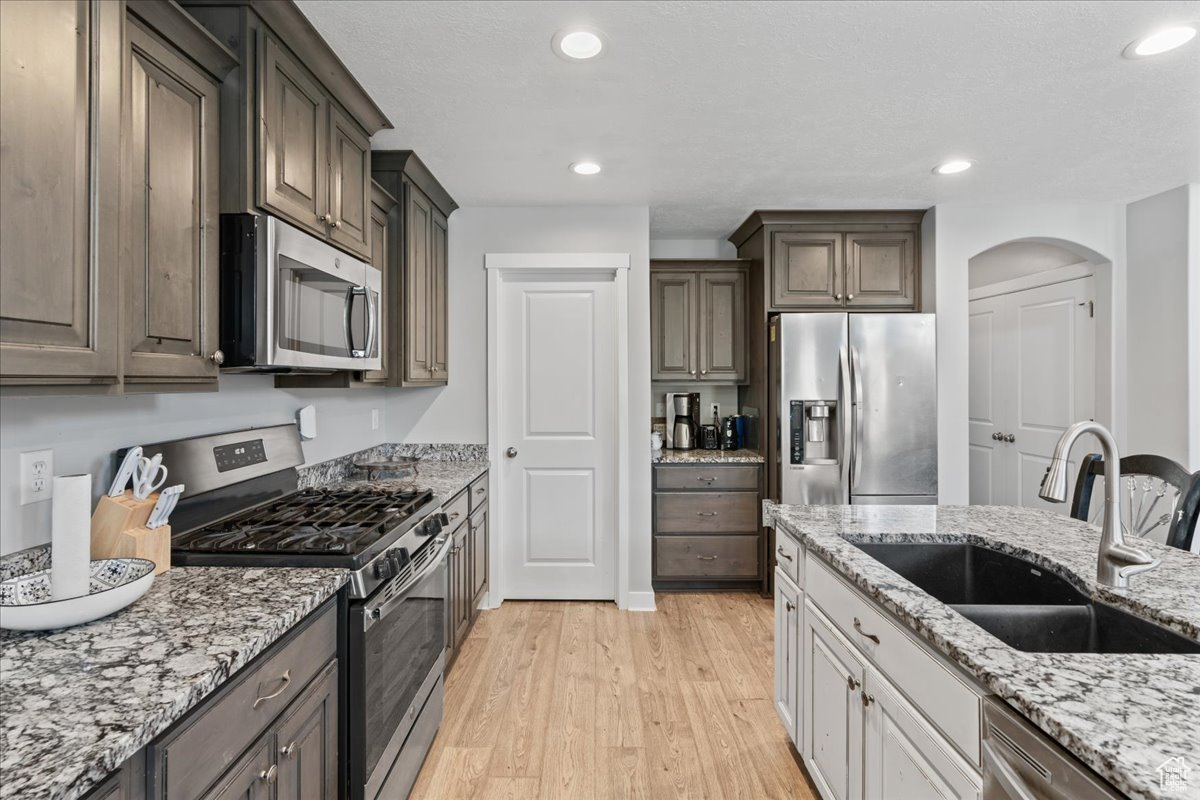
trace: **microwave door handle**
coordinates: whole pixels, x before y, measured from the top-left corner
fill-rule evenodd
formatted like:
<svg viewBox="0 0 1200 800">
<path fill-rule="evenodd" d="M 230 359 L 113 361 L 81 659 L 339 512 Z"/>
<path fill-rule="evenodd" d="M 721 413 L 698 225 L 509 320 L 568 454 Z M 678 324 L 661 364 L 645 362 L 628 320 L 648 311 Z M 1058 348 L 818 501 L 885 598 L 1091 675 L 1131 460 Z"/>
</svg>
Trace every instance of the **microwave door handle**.
<svg viewBox="0 0 1200 800">
<path fill-rule="evenodd" d="M 379 353 L 377 345 L 377 333 L 380 296 L 368 287 L 362 287 L 367 306 L 368 324 L 366 341 L 364 345 L 363 357 L 368 358 Z"/>
<path fill-rule="evenodd" d="M 355 347 L 353 335 L 353 327 L 352 316 L 355 297 L 363 297 L 368 306 L 368 316 L 370 316 L 370 300 L 367 288 L 363 286 L 353 286 L 347 290 L 345 314 L 345 322 L 347 345 L 350 356 L 354 358 L 366 358 L 368 353 L 367 349 L 359 349 Z M 369 348 L 370 340 L 370 333 L 368 333 L 368 340 L 365 347 Z"/>
</svg>

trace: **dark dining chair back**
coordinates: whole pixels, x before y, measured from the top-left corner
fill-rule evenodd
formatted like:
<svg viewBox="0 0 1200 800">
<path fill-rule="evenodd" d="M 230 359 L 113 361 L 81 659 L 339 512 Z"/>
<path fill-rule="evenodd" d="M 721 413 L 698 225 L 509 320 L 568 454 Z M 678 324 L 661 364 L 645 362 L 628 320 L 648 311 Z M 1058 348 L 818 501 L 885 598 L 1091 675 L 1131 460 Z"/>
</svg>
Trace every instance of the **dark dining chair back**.
<svg viewBox="0 0 1200 800">
<path fill-rule="evenodd" d="M 1192 550 L 1200 507 L 1200 472 L 1190 473 L 1181 465 L 1166 457 L 1146 454 L 1126 456 L 1120 459 L 1121 485 L 1119 489 L 1126 533 L 1134 537 L 1146 538 L 1184 550 Z M 1096 478 L 1105 476 L 1105 464 L 1099 453 L 1084 456 L 1076 483 L 1071 512 L 1071 517 L 1096 524 L 1102 522 L 1104 513 L 1103 492 L 1096 488 Z"/>
</svg>

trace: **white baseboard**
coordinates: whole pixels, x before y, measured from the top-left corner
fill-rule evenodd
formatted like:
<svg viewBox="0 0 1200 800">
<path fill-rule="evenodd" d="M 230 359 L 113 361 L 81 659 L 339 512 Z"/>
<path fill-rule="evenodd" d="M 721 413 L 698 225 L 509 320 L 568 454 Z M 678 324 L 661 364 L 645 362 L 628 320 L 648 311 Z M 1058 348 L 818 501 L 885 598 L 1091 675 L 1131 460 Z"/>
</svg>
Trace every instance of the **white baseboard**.
<svg viewBox="0 0 1200 800">
<path fill-rule="evenodd" d="M 653 590 L 643 592 L 628 592 L 628 604 L 625 610 L 630 611 L 655 611 L 656 608 Z"/>
</svg>

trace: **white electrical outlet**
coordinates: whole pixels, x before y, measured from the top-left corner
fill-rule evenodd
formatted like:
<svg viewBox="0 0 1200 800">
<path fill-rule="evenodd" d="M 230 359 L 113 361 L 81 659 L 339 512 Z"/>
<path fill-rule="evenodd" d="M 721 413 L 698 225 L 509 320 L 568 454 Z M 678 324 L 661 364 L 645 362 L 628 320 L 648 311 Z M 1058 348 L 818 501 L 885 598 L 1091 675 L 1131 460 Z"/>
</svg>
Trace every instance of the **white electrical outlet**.
<svg viewBox="0 0 1200 800">
<path fill-rule="evenodd" d="M 371 411 L 371 430 L 378 430 L 380 425 L 380 418 L 379 409 L 373 408 Z"/>
<path fill-rule="evenodd" d="M 713 417 L 719 418 L 720 414 L 720 408 L 719 403 L 713 402 L 715 403 L 711 403 L 711 413 Z"/>
<path fill-rule="evenodd" d="M 49 500 L 52 496 L 53 457 L 53 450 L 39 450 L 20 454 L 20 504 L 25 505 Z"/>
</svg>

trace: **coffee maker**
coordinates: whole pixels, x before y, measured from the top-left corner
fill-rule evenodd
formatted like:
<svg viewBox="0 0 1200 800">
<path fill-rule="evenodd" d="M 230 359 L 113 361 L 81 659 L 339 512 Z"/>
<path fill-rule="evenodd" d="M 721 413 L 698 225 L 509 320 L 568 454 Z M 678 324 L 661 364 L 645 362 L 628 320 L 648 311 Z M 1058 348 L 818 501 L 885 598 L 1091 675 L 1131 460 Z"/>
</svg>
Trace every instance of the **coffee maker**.
<svg viewBox="0 0 1200 800">
<path fill-rule="evenodd" d="M 670 449 L 685 450 L 695 449 L 700 446 L 699 431 L 700 397 L 699 393 L 667 393 L 665 397 L 666 425 L 666 447 Z"/>
</svg>

